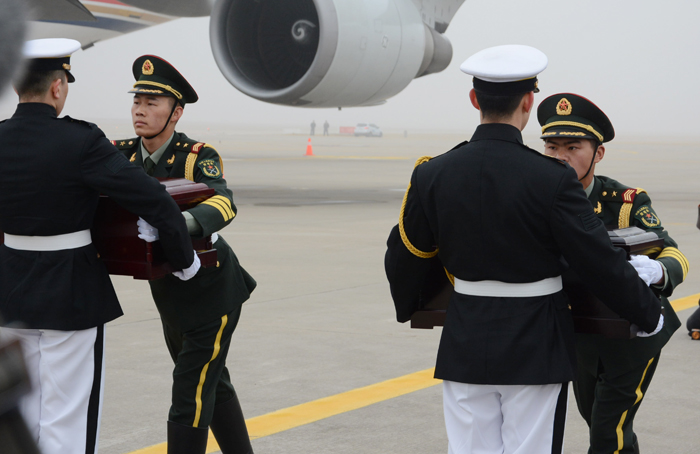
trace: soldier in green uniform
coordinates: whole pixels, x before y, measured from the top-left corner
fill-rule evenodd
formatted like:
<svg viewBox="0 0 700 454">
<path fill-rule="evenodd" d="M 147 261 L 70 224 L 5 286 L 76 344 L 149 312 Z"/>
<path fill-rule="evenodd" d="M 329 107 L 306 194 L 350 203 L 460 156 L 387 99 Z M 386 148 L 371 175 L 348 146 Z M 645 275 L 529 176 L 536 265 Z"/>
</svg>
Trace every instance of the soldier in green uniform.
<svg viewBox="0 0 700 454">
<path fill-rule="evenodd" d="M 246 454 L 253 453 L 242 412 L 225 363 L 232 335 L 239 319 L 242 303 L 248 299 L 256 284 L 252 277 L 241 267 L 231 247 L 216 232 L 228 225 L 236 215 L 237 210 L 225 180 L 222 160 L 214 148 L 175 131 L 176 122 L 182 117 L 185 104 L 198 101 L 197 94 L 183 76 L 170 64 L 157 56 L 143 55 L 133 63 L 133 72 L 136 82 L 133 88 L 132 122 L 138 138 L 112 141 L 133 163 L 144 168 L 150 175 L 160 178 L 185 178 L 215 189 L 215 195 L 184 213 L 191 237 L 211 236 L 218 255 L 217 268 L 202 268 L 196 276 L 186 283 L 170 276 L 149 282 L 153 297 L 160 314 L 167 346 L 175 365 L 173 373 L 172 403 L 168 419 L 168 453 L 199 454 L 205 452 L 209 426 L 224 454 Z M 157 240 L 157 231 L 146 225 L 142 239 Z"/>
<path fill-rule="evenodd" d="M 633 429 L 633 420 L 655 372 L 662 348 L 681 324 L 668 300 L 675 287 L 684 280 L 688 272 L 688 262 L 666 230 L 652 207 L 650 196 L 643 189 L 627 186 L 611 178 L 595 174 L 595 165 L 604 158 L 605 148 L 603 144 L 613 139 L 615 130 L 606 115 L 594 104 L 587 99 L 571 93 L 562 93 L 548 97 L 538 107 L 538 118 L 545 143 L 545 153 L 568 163 L 573 167 L 599 219 L 608 227 L 619 228 L 634 226 L 656 234 L 664 240 L 664 247 L 656 250 L 649 256 L 633 256 L 631 262 L 642 278 L 660 298 L 665 308 L 664 326 L 658 334 L 650 337 L 638 337 L 629 340 L 607 339 L 597 334 L 577 334 L 577 350 L 578 370 L 574 390 L 579 411 L 590 427 L 590 454 L 639 453 L 639 444 Z"/>
</svg>

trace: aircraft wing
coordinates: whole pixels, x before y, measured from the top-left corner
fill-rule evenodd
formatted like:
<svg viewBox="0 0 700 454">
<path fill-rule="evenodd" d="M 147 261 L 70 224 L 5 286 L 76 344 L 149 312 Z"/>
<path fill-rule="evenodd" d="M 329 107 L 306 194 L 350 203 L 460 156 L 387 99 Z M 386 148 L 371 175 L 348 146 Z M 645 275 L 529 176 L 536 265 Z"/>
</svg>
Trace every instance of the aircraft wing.
<svg viewBox="0 0 700 454">
<path fill-rule="evenodd" d="M 424 22 L 439 33 L 444 33 L 459 8 L 466 0 L 413 0 L 420 12 Z"/>
<path fill-rule="evenodd" d="M 96 21 L 96 19 L 88 9 L 78 0 L 27 0 L 27 4 L 29 11 L 29 16 L 36 20 L 74 21 Z"/>
</svg>

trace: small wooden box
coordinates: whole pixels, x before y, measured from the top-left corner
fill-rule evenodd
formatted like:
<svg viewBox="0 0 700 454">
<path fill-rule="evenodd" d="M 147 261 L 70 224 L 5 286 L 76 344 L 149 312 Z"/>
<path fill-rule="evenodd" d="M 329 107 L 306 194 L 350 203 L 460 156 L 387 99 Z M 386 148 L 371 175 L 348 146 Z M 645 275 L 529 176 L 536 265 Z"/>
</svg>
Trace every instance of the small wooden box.
<svg viewBox="0 0 700 454">
<path fill-rule="evenodd" d="M 148 243 L 138 237 L 137 216 L 123 208 L 107 196 L 100 196 L 99 202 L 92 231 L 92 240 L 100 256 L 110 274 L 132 276 L 136 279 L 151 280 L 161 278 L 175 271 L 167 261 L 162 247 L 159 241 Z M 214 195 L 215 191 L 202 183 L 195 183 L 185 179 L 166 179 L 160 180 L 182 211 L 188 210 Z M 217 265 L 217 254 L 211 243 L 211 236 L 201 239 L 192 239 L 192 245 L 200 259 L 203 268 Z"/>
</svg>

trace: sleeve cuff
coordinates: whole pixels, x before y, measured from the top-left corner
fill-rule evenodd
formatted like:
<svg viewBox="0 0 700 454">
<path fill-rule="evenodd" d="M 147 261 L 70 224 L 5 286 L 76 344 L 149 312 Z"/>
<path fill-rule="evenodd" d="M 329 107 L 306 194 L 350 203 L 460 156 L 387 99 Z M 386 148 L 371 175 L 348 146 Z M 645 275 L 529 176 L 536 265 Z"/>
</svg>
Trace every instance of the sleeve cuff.
<svg viewBox="0 0 700 454">
<path fill-rule="evenodd" d="M 185 219 L 188 231 L 191 236 L 201 236 L 203 230 L 202 227 L 192 214 L 187 211 L 182 212 Z"/>
</svg>

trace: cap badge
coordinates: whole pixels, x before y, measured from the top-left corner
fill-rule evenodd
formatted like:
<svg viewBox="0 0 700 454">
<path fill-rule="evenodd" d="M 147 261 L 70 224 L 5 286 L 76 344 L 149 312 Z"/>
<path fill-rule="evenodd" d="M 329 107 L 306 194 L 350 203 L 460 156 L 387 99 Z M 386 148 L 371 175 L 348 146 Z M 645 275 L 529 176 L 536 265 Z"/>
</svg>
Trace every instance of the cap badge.
<svg viewBox="0 0 700 454">
<path fill-rule="evenodd" d="M 571 114 L 572 112 L 572 106 L 570 102 L 565 98 L 562 98 L 558 103 L 556 107 L 556 111 L 557 115 L 567 116 Z"/>
<path fill-rule="evenodd" d="M 142 69 L 142 74 L 145 75 L 152 75 L 154 72 L 154 67 L 150 60 L 146 60 L 143 64 Z"/>
<path fill-rule="evenodd" d="M 62 68 L 63 66 L 63 69 L 68 71 L 69 70 L 71 69 L 71 65 L 67 63 L 63 63 Z"/>
</svg>

